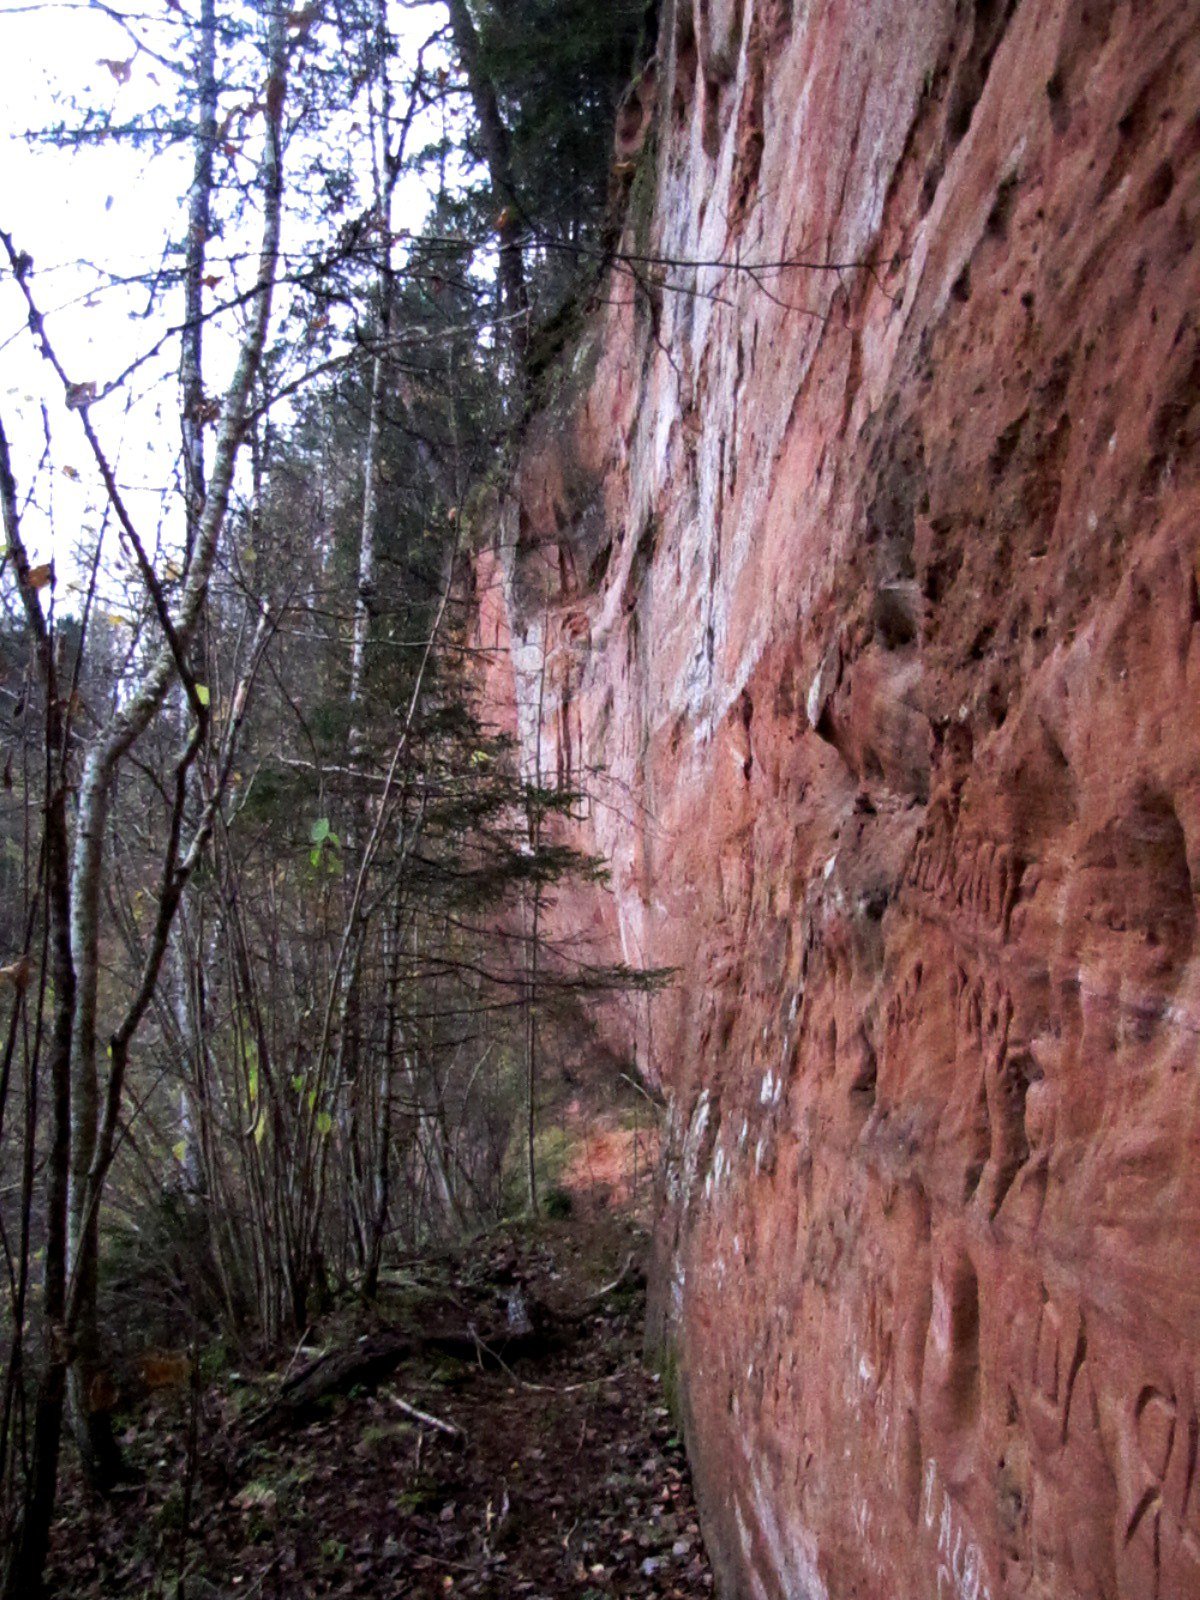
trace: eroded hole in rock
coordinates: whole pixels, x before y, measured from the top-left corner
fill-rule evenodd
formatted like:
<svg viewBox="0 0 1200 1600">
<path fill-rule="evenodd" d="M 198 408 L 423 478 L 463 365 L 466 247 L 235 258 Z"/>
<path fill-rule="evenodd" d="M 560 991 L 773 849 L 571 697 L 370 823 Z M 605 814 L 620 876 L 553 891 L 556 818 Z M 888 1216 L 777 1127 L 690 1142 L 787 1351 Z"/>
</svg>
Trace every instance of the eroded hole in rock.
<svg viewBox="0 0 1200 1600">
<path fill-rule="evenodd" d="M 1003 478 L 1016 452 L 1029 417 L 1029 411 L 1027 407 L 1000 434 L 988 460 L 989 476 L 994 486 Z"/>
<path fill-rule="evenodd" d="M 1143 220 L 1153 212 L 1163 207 L 1171 197 L 1175 187 L 1175 171 L 1172 163 L 1168 159 L 1160 163 L 1146 183 L 1143 191 L 1139 208 L 1139 216 Z"/>
<path fill-rule="evenodd" d="M 752 774 L 754 763 L 753 748 L 751 738 L 751 729 L 754 713 L 754 702 L 748 690 L 743 690 L 739 700 L 739 712 L 744 738 L 744 748 L 745 752 L 742 765 L 743 778 L 748 782 Z"/>
<path fill-rule="evenodd" d="M 876 635 L 886 650 L 898 650 L 914 643 L 919 636 L 921 619 L 920 592 L 915 584 L 898 583 L 882 587 L 874 596 L 872 612 Z"/>
<path fill-rule="evenodd" d="M 1099 198 L 1102 202 L 1112 195 L 1132 169 L 1163 118 L 1164 112 L 1170 101 L 1170 87 L 1179 67 L 1176 59 L 1168 59 L 1159 66 L 1143 84 L 1116 124 L 1117 143 L 1099 186 Z"/>
<path fill-rule="evenodd" d="M 605 543 L 593 560 L 588 571 L 588 587 L 593 590 L 599 589 L 603 583 L 611 561 L 613 550 L 611 541 Z"/>
<path fill-rule="evenodd" d="M 1200 351 L 1194 351 L 1189 359 L 1176 357 L 1174 374 L 1153 416 L 1149 434 L 1147 460 L 1143 472 L 1143 482 L 1149 487 L 1157 484 L 1163 475 L 1181 466 L 1194 471 L 1194 451 L 1200 439 Z M 1174 349 L 1181 353 L 1195 347 L 1196 333 L 1193 318 L 1189 314 L 1181 325 Z"/>
<path fill-rule="evenodd" d="M 1078 814 L 1077 789 L 1068 758 L 1053 730 L 1043 722 L 1030 748 L 1014 769 L 1005 809 L 1010 818 L 1014 838 L 1024 846 L 1037 846 L 1044 849 L 1046 842 L 1060 835 L 1075 822 Z"/>
<path fill-rule="evenodd" d="M 1079 888 L 1085 892 L 1085 954 L 1126 973 L 1131 980 L 1156 976 L 1164 982 L 1174 979 L 1195 948 L 1197 915 L 1195 895 L 1188 859 L 1187 838 L 1171 800 L 1166 795 L 1144 787 L 1136 792 L 1127 808 L 1089 839 L 1079 853 L 1076 870 Z"/>
<path fill-rule="evenodd" d="M 1021 1050 L 1011 1052 L 993 1079 L 994 1108 L 991 1159 L 993 1170 L 989 1193 L 985 1198 L 989 1216 L 995 1218 L 1018 1175 L 1030 1156 L 1031 1144 L 1026 1114 L 1028 1096 L 1031 1085 L 1041 1081 L 1043 1074 L 1030 1053 Z"/>
<path fill-rule="evenodd" d="M 709 160 L 715 160 L 719 154 L 723 133 L 721 113 L 722 87 L 720 83 L 706 76 L 704 80 L 702 122 L 702 147 Z"/>
<path fill-rule="evenodd" d="M 1019 178 L 1014 174 L 1006 178 L 1000 185 L 994 202 L 985 225 L 988 236 L 995 240 L 1002 242 L 1008 238 L 1009 227 L 1017 193 L 1019 188 Z"/>
<path fill-rule="evenodd" d="M 874 1109 L 877 1097 L 878 1079 L 878 1062 L 876 1052 L 865 1026 L 859 1030 L 853 1043 L 853 1074 L 849 1089 L 849 1096 L 852 1107 L 857 1114 L 864 1118 Z"/>
<path fill-rule="evenodd" d="M 991 1152 L 992 1134 L 987 1093 L 984 1081 L 981 1076 L 976 1090 L 972 1112 L 968 1123 L 962 1197 L 965 1203 L 976 1196 Z"/>
<path fill-rule="evenodd" d="M 691 4 L 686 1 L 677 7 L 675 46 L 675 71 L 673 93 L 673 103 L 676 116 L 683 119 L 694 97 L 699 61 L 694 20 Z"/>
<path fill-rule="evenodd" d="M 944 1318 L 944 1327 L 938 1332 L 945 1337 L 943 1400 L 950 1419 L 957 1428 L 965 1430 L 973 1424 L 978 1414 L 980 1395 L 980 1292 L 976 1269 L 968 1253 L 964 1250 L 956 1253 L 940 1286 L 944 1298 L 940 1306 L 935 1303 L 933 1316 Z"/>
<path fill-rule="evenodd" d="M 1061 69 L 1057 67 L 1046 83 L 1046 94 L 1052 128 L 1055 134 L 1061 136 L 1069 129 L 1071 121 L 1071 112 L 1067 101 L 1065 79 Z"/>
<path fill-rule="evenodd" d="M 952 147 L 961 142 L 968 132 L 991 69 L 993 59 L 1016 8 L 1016 0 L 974 0 L 969 43 L 958 64 L 948 99 L 946 125 L 947 137 Z"/>
</svg>

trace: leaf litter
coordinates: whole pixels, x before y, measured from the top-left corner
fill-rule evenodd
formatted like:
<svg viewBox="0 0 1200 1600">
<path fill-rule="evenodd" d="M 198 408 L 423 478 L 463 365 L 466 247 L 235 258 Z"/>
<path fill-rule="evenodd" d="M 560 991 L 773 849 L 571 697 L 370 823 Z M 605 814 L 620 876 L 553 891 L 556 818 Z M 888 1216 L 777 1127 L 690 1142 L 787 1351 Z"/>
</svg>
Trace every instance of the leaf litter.
<svg viewBox="0 0 1200 1600">
<path fill-rule="evenodd" d="M 309 1597 L 433 1600 L 466 1595 L 498 1600 L 705 1600 L 713 1594 L 686 1459 L 659 1381 L 643 1362 L 645 1236 L 630 1219 L 611 1218 L 495 1231 L 474 1245 L 396 1273 L 377 1307 L 335 1309 L 289 1362 L 152 1395 L 125 1418 L 124 1446 L 141 1479 L 104 1501 L 88 1493 L 69 1466 L 55 1537 L 51 1592 L 81 1600 L 305 1600 Z M 250 1424 L 306 1359 L 314 1368 L 330 1352 L 392 1332 L 452 1323 L 475 1335 L 476 1359 L 413 1341 L 413 1354 L 384 1376 L 323 1397 L 315 1411 L 265 1439 Z M 503 1360 L 483 1333 L 515 1306 L 558 1336 L 512 1344 L 513 1360 Z"/>
</svg>

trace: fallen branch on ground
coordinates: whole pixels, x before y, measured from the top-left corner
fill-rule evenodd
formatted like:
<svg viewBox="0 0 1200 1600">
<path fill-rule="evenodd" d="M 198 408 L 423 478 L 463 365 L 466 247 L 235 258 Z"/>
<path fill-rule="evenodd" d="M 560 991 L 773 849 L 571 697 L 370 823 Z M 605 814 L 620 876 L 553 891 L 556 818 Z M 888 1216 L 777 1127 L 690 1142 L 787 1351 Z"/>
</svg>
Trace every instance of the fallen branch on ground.
<svg viewBox="0 0 1200 1600">
<path fill-rule="evenodd" d="M 390 1395 L 390 1399 L 395 1406 L 406 1415 L 420 1423 L 457 1440 L 465 1440 L 464 1430 L 455 1425 L 421 1410 L 395 1395 Z"/>
<path fill-rule="evenodd" d="M 404 1361 L 430 1355 L 507 1368 L 514 1361 L 542 1358 L 560 1349 L 576 1332 L 573 1322 L 554 1319 L 540 1307 L 534 1325 L 526 1331 L 490 1330 L 484 1339 L 471 1324 L 466 1330 L 444 1329 L 417 1334 L 407 1331 L 391 1330 L 324 1353 L 285 1380 L 276 1396 L 245 1423 L 246 1432 L 257 1437 L 304 1424 L 324 1399 L 357 1388 L 374 1388 L 391 1376 Z"/>
</svg>

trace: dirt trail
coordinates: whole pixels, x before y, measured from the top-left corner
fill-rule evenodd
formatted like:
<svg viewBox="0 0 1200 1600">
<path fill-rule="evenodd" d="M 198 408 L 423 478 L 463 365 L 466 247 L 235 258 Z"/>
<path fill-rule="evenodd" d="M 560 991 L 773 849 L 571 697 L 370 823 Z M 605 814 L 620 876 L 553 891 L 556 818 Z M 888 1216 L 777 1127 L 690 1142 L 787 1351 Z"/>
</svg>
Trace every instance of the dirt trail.
<svg viewBox="0 0 1200 1600">
<path fill-rule="evenodd" d="M 187 1390 L 159 1397 L 132 1420 L 126 1442 L 146 1481 L 103 1506 L 70 1481 L 56 1538 L 55 1593 L 81 1600 L 182 1596 L 184 1600 L 305 1600 L 308 1596 L 413 1597 L 468 1595 L 534 1600 L 710 1596 L 713 1581 L 702 1549 L 686 1463 L 658 1380 L 641 1362 L 645 1294 L 638 1262 L 645 1237 L 629 1222 L 591 1220 L 495 1234 L 472 1250 L 396 1279 L 371 1323 L 347 1311 L 321 1329 L 320 1349 L 392 1328 L 458 1325 L 478 1330 L 527 1315 L 548 1336 L 537 1354 L 497 1366 L 482 1348 L 474 1361 L 423 1353 L 376 1385 L 328 1397 L 304 1425 L 287 1424 L 263 1440 L 250 1424 L 279 1389 L 281 1373 L 250 1381 L 232 1374 L 199 1385 L 195 1404 Z M 196 1471 L 188 1510 L 188 1432 L 193 1415 L 197 1426 Z M 457 1436 L 416 1419 L 399 1401 L 460 1432 Z"/>
</svg>

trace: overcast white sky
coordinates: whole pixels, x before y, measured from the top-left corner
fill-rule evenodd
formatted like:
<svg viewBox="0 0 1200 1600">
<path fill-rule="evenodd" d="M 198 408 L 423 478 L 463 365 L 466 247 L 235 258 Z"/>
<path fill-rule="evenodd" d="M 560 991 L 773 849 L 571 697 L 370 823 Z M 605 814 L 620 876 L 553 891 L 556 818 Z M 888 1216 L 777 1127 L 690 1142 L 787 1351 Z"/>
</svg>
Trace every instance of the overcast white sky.
<svg viewBox="0 0 1200 1600">
<path fill-rule="evenodd" d="M 131 114 L 145 107 L 155 88 L 140 71 L 120 86 L 100 59 L 126 60 L 133 50 L 115 23 L 86 6 L 51 5 L 37 10 L 0 0 L 0 57 L 5 63 L 6 96 L 0 110 L 0 222 L 35 260 L 37 292 L 52 315 L 50 328 L 70 373 L 80 381 L 100 381 L 121 369 L 135 346 L 153 342 L 149 324 L 130 321 L 136 304 L 127 293 L 106 293 L 86 302 L 98 279 L 75 265 L 81 256 L 124 273 L 146 269 L 162 251 L 164 228 L 172 224 L 186 188 L 185 165 L 178 155 L 153 160 L 129 150 L 93 149 L 71 154 L 25 140 L 29 129 L 49 128 L 69 113 L 64 96 L 116 104 Z M 76 420 L 65 412 L 53 375 L 37 357 L 24 326 L 24 306 L 11 280 L 0 283 L 0 399 L 22 491 L 34 490 L 35 500 L 27 515 L 28 536 L 38 558 L 55 552 L 61 564 L 83 531 L 95 528 L 95 483 Z M 97 412 L 140 514 L 157 517 L 157 505 L 135 487 L 162 478 L 162 446 L 152 449 L 143 405 L 125 420 L 123 400 L 115 399 Z M 47 407 L 56 440 L 53 465 L 32 481 L 42 437 L 41 404 Z"/>
<path fill-rule="evenodd" d="M 172 95 L 171 74 L 146 53 L 137 53 L 128 32 L 90 0 L 57 0 L 37 6 L 24 0 L 0 0 L 0 52 L 5 92 L 0 108 L 0 222 L 35 262 L 34 286 L 70 378 L 104 387 L 181 318 L 181 298 L 172 294 L 151 310 L 145 286 L 114 287 L 110 280 L 154 271 L 168 240 L 182 240 L 191 153 L 185 148 L 157 155 L 112 142 L 71 152 L 28 138 L 30 132 L 77 121 L 79 105 L 110 107 L 117 121 L 133 120 Z M 103 497 L 76 417 L 66 411 L 53 374 L 32 348 L 19 292 L 6 274 L 0 280 L 0 411 L 10 438 L 21 491 L 32 495 L 26 514 L 26 538 L 36 559 L 55 555 L 62 577 L 57 601 L 70 609 L 68 587 L 77 578 L 71 552 L 96 534 Z M 179 437 L 174 385 L 179 348 L 174 341 L 127 386 L 93 408 L 92 417 L 113 458 L 144 538 L 151 542 L 165 515 L 168 544 L 179 513 L 175 497 L 162 495 L 172 482 Z M 151 19 L 136 26 L 152 47 L 163 48 L 181 8 L 193 12 L 197 0 L 125 0 L 129 14 Z M 439 5 L 394 12 L 394 30 L 403 42 L 421 40 L 441 21 Z M 236 329 L 209 336 L 210 390 L 219 388 Z M 412 184 L 402 196 L 399 223 L 419 229 L 425 201 Z M 39 468 L 43 442 L 43 405 L 50 420 L 54 450 Z M 119 590 L 119 554 L 111 540 L 106 544 Z M 302 247 L 294 219 L 287 243 Z"/>
</svg>

